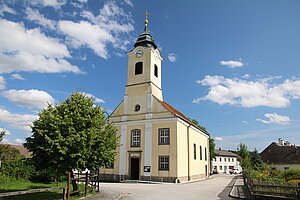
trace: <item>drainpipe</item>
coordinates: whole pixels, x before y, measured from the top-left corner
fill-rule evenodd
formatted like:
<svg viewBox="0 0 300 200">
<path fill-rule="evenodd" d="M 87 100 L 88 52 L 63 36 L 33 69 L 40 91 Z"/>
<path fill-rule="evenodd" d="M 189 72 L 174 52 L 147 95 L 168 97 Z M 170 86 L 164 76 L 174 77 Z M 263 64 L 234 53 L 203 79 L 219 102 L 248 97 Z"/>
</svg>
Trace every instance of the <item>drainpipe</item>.
<svg viewBox="0 0 300 200">
<path fill-rule="evenodd" d="M 190 153 L 189 138 L 189 129 L 191 125 L 190 125 L 188 126 L 187 127 L 187 142 L 188 152 L 187 150 L 188 158 L 188 163 L 187 161 L 188 165 L 188 181 L 190 181 Z"/>
</svg>

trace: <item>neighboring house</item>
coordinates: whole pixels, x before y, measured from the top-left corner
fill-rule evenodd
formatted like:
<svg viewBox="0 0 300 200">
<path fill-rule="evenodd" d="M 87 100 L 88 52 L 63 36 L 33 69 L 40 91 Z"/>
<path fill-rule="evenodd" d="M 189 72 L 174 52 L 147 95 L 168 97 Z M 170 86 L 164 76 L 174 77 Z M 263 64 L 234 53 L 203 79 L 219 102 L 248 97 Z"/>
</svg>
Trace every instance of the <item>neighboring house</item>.
<svg viewBox="0 0 300 200">
<path fill-rule="evenodd" d="M 215 150 L 215 157 L 212 161 L 213 171 L 215 173 L 227 173 L 227 175 L 230 171 L 231 170 L 235 170 L 240 172 L 242 169 L 241 165 L 240 167 L 240 161 L 239 163 L 240 157 L 236 154 L 229 151 L 219 149 L 217 150 Z"/>
<path fill-rule="evenodd" d="M 277 169 L 279 170 L 283 170 L 291 168 L 296 168 L 300 169 L 300 146 L 291 145 L 291 143 L 287 141 L 283 141 L 280 137 L 277 143 L 273 142 L 265 149 L 260 153 L 261 159 L 266 163 L 272 165 L 272 167 Z"/>
<path fill-rule="evenodd" d="M 26 158 L 30 158 L 32 154 L 32 153 L 27 150 L 23 145 L 19 145 L 7 144 L 0 144 L 1 145 L 9 146 L 14 148 L 18 150 L 19 151 L 21 155 L 25 156 Z"/>
<path fill-rule="evenodd" d="M 147 28 L 148 21 L 146 19 L 144 32 L 138 38 L 134 45 L 134 49 L 128 52 L 128 74 L 124 99 L 112 113 L 108 119 L 113 122 L 117 129 L 120 145 L 117 150 L 118 154 L 115 159 L 114 165 L 101 171 L 103 180 L 117 181 L 121 181 L 125 179 L 176 182 L 181 182 L 205 178 L 209 176 L 210 163 L 209 152 L 209 137 L 187 117 L 163 100 L 163 96 L 161 84 L 162 80 L 161 65 L 162 58 L 160 52 L 155 43 Z"/>
</svg>

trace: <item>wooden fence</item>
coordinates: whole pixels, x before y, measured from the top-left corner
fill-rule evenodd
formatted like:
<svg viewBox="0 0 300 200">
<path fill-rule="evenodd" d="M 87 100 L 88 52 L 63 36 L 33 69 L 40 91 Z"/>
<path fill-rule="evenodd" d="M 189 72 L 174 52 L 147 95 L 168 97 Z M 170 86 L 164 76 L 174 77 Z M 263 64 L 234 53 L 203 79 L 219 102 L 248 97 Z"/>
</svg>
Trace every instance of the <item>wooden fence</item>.
<svg viewBox="0 0 300 200">
<path fill-rule="evenodd" d="M 66 200 L 70 200 L 70 196 L 73 194 L 79 193 L 83 191 L 84 191 L 84 195 L 87 196 L 87 194 L 89 187 L 93 189 L 96 189 L 96 191 L 100 191 L 100 181 L 99 183 L 100 177 L 100 173 L 91 173 L 87 172 L 85 173 L 74 173 L 75 177 L 76 175 L 78 177 L 71 178 L 71 173 L 68 173 L 68 175 L 67 186 L 58 187 L 50 188 L 46 188 L 30 190 L 20 191 L 10 192 L 4 193 L 0 193 L 0 198 L 3 197 L 14 196 L 26 194 L 50 191 L 62 189 L 63 191 L 62 195 L 62 199 Z M 85 186 L 84 189 L 81 189 L 74 191 L 71 192 L 71 181 L 74 180 L 78 183 L 84 183 Z"/>
<path fill-rule="evenodd" d="M 266 199 L 270 198 L 275 199 L 300 199 L 300 183 L 292 183 L 282 182 L 262 181 L 253 180 L 249 177 L 244 175 L 244 180 L 245 184 L 248 188 L 253 199 Z"/>
</svg>

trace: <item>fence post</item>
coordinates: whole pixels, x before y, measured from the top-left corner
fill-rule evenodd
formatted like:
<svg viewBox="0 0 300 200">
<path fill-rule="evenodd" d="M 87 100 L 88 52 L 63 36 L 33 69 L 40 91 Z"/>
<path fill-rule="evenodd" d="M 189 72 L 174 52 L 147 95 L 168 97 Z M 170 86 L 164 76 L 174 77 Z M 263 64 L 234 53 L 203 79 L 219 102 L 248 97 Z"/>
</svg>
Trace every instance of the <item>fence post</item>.
<svg viewBox="0 0 300 200">
<path fill-rule="evenodd" d="M 70 188 L 71 190 L 70 186 L 71 178 L 71 174 L 69 171 L 68 175 L 67 188 L 67 200 L 70 200 Z"/>
<path fill-rule="evenodd" d="M 100 189 L 100 170 L 98 170 L 98 179 L 97 177 L 98 183 L 97 181 L 98 184 L 97 186 L 98 190 L 99 193 Z"/>
<path fill-rule="evenodd" d="M 86 172 L 85 183 L 85 196 L 87 196 L 88 182 L 88 171 Z"/>
<path fill-rule="evenodd" d="M 66 192 L 67 192 L 65 187 L 63 190 L 63 200 L 66 200 L 67 199 Z"/>
<path fill-rule="evenodd" d="M 298 182 L 298 197 L 300 200 L 300 182 Z"/>
</svg>

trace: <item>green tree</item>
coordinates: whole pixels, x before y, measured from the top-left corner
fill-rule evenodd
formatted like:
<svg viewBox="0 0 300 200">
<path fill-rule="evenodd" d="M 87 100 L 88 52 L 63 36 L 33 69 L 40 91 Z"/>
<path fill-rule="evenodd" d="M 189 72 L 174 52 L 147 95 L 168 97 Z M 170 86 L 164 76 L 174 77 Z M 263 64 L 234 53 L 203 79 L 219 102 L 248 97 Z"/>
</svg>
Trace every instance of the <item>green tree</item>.
<svg viewBox="0 0 300 200">
<path fill-rule="evenodd" d="M 210 137 L 209 140 L 209 148 L 210 160 L 212 161 L 213 158 L 215 158 L 215 146 L 214 139 Z M 194 119 L 190 120 L 197 126 L 206 134 L 209 136 L 210 136 L 210 134 L 206 129 L 206 128 L 198 124 L 200 123 L 196 120 Z"/>
<path fill-rule="evenodd" d="M 256 169 L 262 169 L 263 167 L 263 161 L 262 161 L 258 152 L 256 148 L 255 150 L 250 153 L 250 156 L 251 166 L 255 168 Z"/>
<path fill-rule="evenodd" d="M 251 164 L 250 154 L 247 148 L 246 144 L 240 143 L 238 147 L 238 154 L 241 158 L 241 166 L 245 169 L 249 168 Z"/>
<path fill-rule="evenodd" d="M 0 133 L 0 143 L 2 141 L 4 136 L 6 132 L 5 130 L 1 130 Z"/>
<path fill-rule="evenodd" d="M 89 98 L 85 95 L 79 92 L 74 92 L 68 99 L 55 106 L 49 105 L 38 114 L 39 118 L 33 122 L 32 129 L 32 136 L 27 138 L 24 145 L 28 150 L 32 152 L 32 159 L 38 169 L 46 169 L 59 176 L 64 175 L 74 169 L 81 171 L 85 169 L 93 170 L 97 170 L 101 167 L 109 167 L 113 162 L 116 154 L 117 142 L 116 130 L 112 123 L 106 121 L 105 111 L 100 107 L 95 105 L 92 98 Z M 73 190 L 78 187 L 73 183 Z"/>
<path fill-rule="evenodd" d="M 0 145 L 0 158 L 1 162 L 5 163 L 5 162 L 19 158 L 23 158 L 25 157 L 21 155 L 19 151 L 20 150 L 18 150 L 10 145 L 6 144 L 4 145 Z"/>
</svg>

